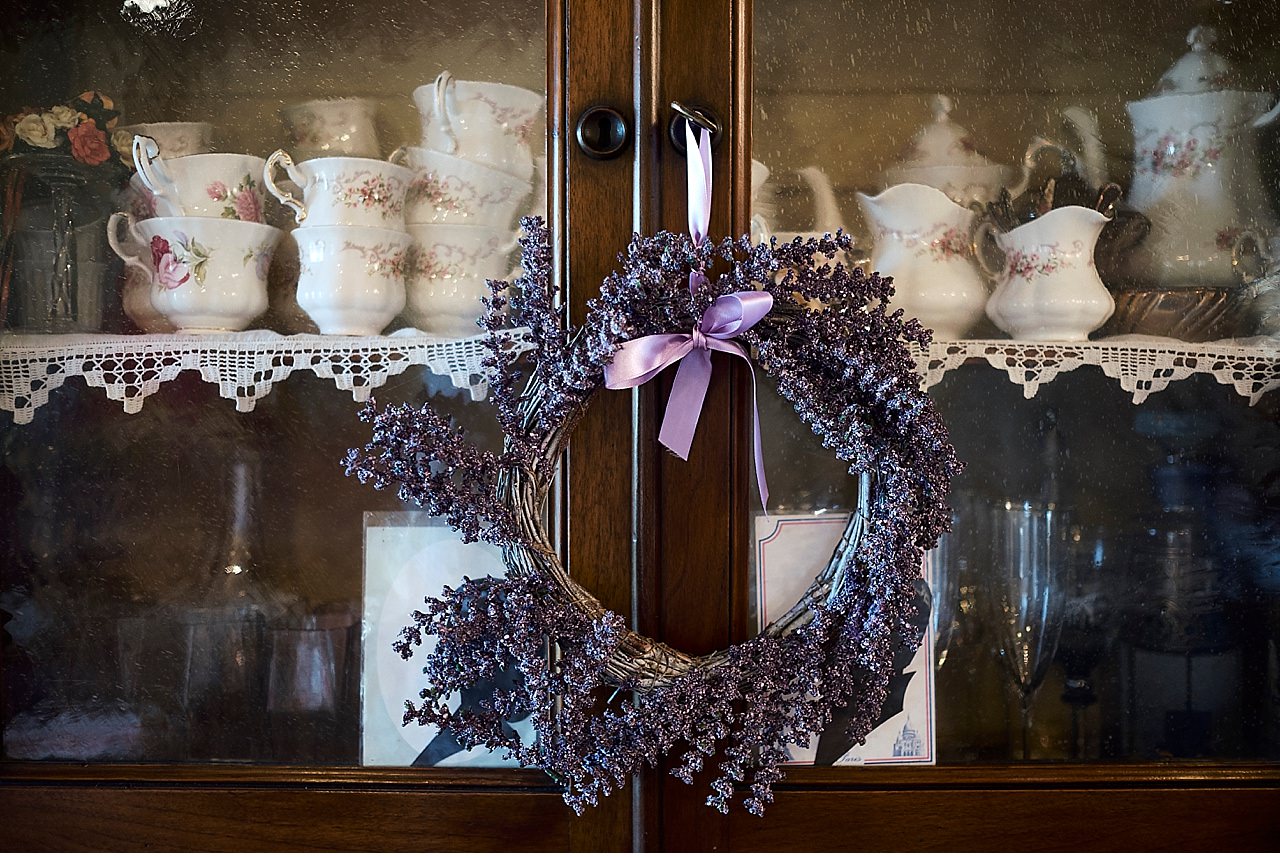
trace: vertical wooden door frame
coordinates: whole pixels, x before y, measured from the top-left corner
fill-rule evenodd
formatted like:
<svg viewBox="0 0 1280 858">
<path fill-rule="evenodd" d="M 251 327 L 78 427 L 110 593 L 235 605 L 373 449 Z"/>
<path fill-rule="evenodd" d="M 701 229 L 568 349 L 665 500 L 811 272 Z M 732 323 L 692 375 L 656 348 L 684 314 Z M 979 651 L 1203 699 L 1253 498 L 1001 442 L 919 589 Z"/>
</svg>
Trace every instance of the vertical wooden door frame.
<svg viewBox="0 0 1280 858">
<path fill-rule="evenodd" d="M 549 215 L 555 247 L 555 275 L 573 323 L 583 322 L 587 300 L 594 296 L 637 227 L 635 211 L 639 115 L 636 94 L 636 3 L 632 0 L 548 0 L 548 72 L 549 174 L 559 178 L 549 197 Z M 607 608 L 634 617 L 634 500 L 637 495 L 633 453 L 633 396 L 608 391 L 600 395 L 575 430 L 566 458 L 567 470 L 556 505 L 561 516 L 562 551 L 571 575 L 595 594 Z M 574 849 L 616 850 L 633 848 L 633 795 L 613 794 L 583 816 L 570 830 Z M 603 105 L 621 112 L 632 131 L 630 145 L 615 159 L 599 160 L 589 157 L 576 143 L 576 123 L 585 110 Z"/>
<path fill-rule="evenodd" d="M 684 463 L 660 448 L 655 438 L 673 374 L 669 372 L 638 392 L 635 451 L 637 480 L 637 625 L 640 631 L 691 652 L 702 653 L 722 648 L 745 631 L 745 598 L 734 592 L 743 567 L 741 522 L 746 520 L 749 486 L 739 459 L 743 434 L 741 397 L 748 389 L 746 375 L 716 354 L 713 377 L 689 460 Z M 682 232 L 688 228 L 685 161 L 667 139 L 673 99 L 707 109 L 721 121 L 724 134 L 713 152 L 714 181 L 710 232 L 713 237 L 742 231 L 749 218 L 750 0 L 642 0 L 639 6 L 641 124 L 637 190 L 638 227 L 647 234 L 663 229 Z M 663 765 L 642 774 L 637 789 L 635 848 L 647 850 L 712 850 L 726 847 L 730 833 L 723 817 L 703 805 L 709 775 L 691 787 L 675 781 Z"/>
</svg>

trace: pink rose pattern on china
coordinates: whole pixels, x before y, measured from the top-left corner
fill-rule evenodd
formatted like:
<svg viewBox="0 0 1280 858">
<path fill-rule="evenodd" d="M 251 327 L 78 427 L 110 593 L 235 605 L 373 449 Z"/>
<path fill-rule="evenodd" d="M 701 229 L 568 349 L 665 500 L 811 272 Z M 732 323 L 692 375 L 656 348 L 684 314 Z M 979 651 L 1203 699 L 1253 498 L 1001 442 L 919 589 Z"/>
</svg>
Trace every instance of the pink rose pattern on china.
<svg viewBox="0 0 1280 858">
<path fill-rule="evenodd" d="M 208 265 L 212 258 L 212 251 L 197 240 L 180 231 L 175 231 L 171 239 L 158 235 L 152 237 L 150 246 L 156 286 L 165 290 L 176 289 L 193 280 L 196 284 L 204 285 L 207 275 Z M 273 253 L 273 244 L 267 243 L 258 247 L 248 249 L 243 256 L 243 263 L 246 267 L 252 263 L 259 278 L 266 280 Z"/>
<path fill-rule="evenodd" d="M 245 174 L 244 178 L 233 187 L 228 187 L 224 182 L 218 181 L 211 182 L 206 188 L 206 194 L 212 201 L 224 203 L 220 217 L 248 222 L 263 223 L 262 203 L 258 184 L 251 175 Z"/>
<path fill-rule="evenodd" d="M 172 250 L 170 242 L 160 235 L 152 237 L 150 246 L 157 285 L 166 290 L 176 289 L 185 283 L 190 278 L 190 273 L 186 266 L 179 262 Z"/>
<path fill-rule="evenodd" d="M 965 231 L 954 227 L 946 229 L 941 235 L 930 242 L 928 246 L 928 251 L 935 260 L 942 261 L 968 257 L 971 251 L 970 241 Z M 924 252 L 922 248 L 918 253 Z"/>
<path fill-rule="evenodd" d="M 475 94 L 472 99 L 488 107 L 495 121 L 507 135 L 512 136 L 522 144 L 529 146 L 536 113 L 530 114 L 515 108 L 501 106 L 483 94 Z"/>
<path fill-rule="evenodd" d="M 1136 165 L 1138 172 L 1178 178 L 1194 178 L 1207 168 L 1211 167 L 1221 158 L 1224 146 L 1222 136 L 1216 123 L 1208 123 L 1201 127 L 1207 132 L 1202 136 L 1187 136 L 1170 131 L 1162 134 L 1151 148 L 1144 149 Z"/>
<path fill-rule="evenodd" d="M 436 211 L 468 215 L 472 213 L 461 199 L 451 193 L 449 189 L 433 171 L 418 176 L 410 183 L 406 196 L 406 205 L 415 206 L 425 202 L 431 205 Z"/>
<path fill-rule="evenodd" d="M 459 264 L 444 261 L 434 250 L 421 250 L 413 255 L 408 275 L 411 280 L 440 280 L 459 277 L 464 274 L 464 270 Z"/>
<path fill-rule="evenodd" d="M 487 206 L 504 204 L 512 198 L 513 188 L 508 184 L 496 193 L 482 193 L 471 183 L 457 176 L 440 176 L 434 171 L 426 171 L 417 175 L 410 184 L 406 196 L 406 205 L 412 207 L 427 204 L 438 214 L 457 215 L 463 218 L 471 217 Z"/>
<path fill-rule="evenodd" d="M 156 283 L 161 289 L 170 290 L 177 289 L 193 278 L 197 284 L 204 285 L 207 273 L 207 268 L 212 253 L 195 239 L 180 231 L 175 231 L 172 242 L 159 234 L 152 238 L 150 247 Z"/>
<path fill-rule="evenodd" d="M 400 180 L 367 171 L 360 171 L 352 175 L 339 175 L 335 183 L 338 189 L 334 198 L 340 203 L 351 208 L 361 208 L 367 210 L 379 210 L 387 217 L 397 217 L 403 210 L 405 195 L 404 185 Z"/>
<path fill-rule="evenodd" d="M 1078 240 L 1073 242 L 1069 250 L 1063 251 L 1057 243 L 1042 245 L 1039 252 L 1016 249 L 1008 251 L 1006 269 L 1008 278 L 1019 278 L 1030 281 L 1036 277 L 1041 277 L 1076 267 L 1075 259 L 1084 253 L 1084 243 Z M 1091 255 L 1087 263 L 1090 268 L 1094 265 Z"/>
<path fill-rule="evenodd" d="M 948 261 L 965 258 L 971 255 L 971 245 L 966 230 L 939 222 L 933 224 L 925 230 L 918 232 L 879 229 L 876 234 L 876 241 L 890 239 L 900 244 L 915 247 L 915 256 L 928 256 L 935 261 Z"/>
<path fill-rule="evenodd" d="M 371 276 L 378 276 L 390 278 L 404 278 L 409 267 L 408 251 L 396 244 L 380 243 L 370 246 L 365 246 L 346 241 L 341 248 L 341 252 L 354 251 L 364 259 L 366 273 Z"/>
</svg>

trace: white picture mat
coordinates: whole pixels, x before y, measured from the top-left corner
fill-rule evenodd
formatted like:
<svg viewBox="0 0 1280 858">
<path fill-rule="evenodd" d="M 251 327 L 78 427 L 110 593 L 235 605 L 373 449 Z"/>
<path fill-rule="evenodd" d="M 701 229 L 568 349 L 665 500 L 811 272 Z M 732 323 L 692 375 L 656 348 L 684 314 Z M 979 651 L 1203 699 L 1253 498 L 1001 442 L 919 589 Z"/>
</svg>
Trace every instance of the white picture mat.
<svg viewBox="0 0 1280 858">
<path fill-rule="evenodd" d="M 829 560 L 843 533 L 848 517 L 847 513 L 756 516 L 754 522 L 757 581 L 757 614 L 762 628 L 795 604 Z M 934 640 L 930 628 L 906 672 L 915 673 L 906 689 L 902 711 L 874 729 L 863 745 L 855 746 L 837 761 L 836 765 L 935 764 Z M 815 733 L 808 748 L 789 746 L 793 764 L 812 764 L 816 755 L 818 737 Z M 919 745 L 918 753 L 895 754 L 895 745 L 901 741 L 904 746 Z"/>
<path fill-rule="evenodd" d="M 439 731 L 433 726 L 402 725 L 405 699 L 419 702 L 418 694 L 424 683 L 422 672 L 424 654 L 435 644 L 428 635 L 410 660 L 403 660 L 392 646 L 403 628 L 412 623 L 411 611 L 424 609 L 423 597 L 441 595 L 445 586 L 458 586 L 463 578 L 506 577 L 500 550 L 485 542 L 465 544 L 442 520 L 420 512 L 365 512 L 364 589 L 361 659 L 361 763 L 372 766 L 410 766 Z M 503 752 L 481 748 L 449 757 L 440 765 L 461 766 L 512 767 L 516 761 L 503 759 Z M 460 698 L 455 693 L 448 702 L 456 708 Z"/>
</svg>

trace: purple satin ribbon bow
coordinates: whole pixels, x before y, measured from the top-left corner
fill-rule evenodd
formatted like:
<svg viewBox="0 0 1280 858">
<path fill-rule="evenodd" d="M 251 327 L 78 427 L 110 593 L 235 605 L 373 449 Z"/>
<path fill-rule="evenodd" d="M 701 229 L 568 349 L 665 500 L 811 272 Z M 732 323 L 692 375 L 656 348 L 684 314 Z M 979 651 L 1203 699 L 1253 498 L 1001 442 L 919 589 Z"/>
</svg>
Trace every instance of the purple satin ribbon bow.
<svg viewBox="0 0 1280 858">
<path fill-rule="evenodd" d="M 744 291 L 721 296 L 710 305 L 690 334 L 653 334 L 623 343 L 604 372 L 607 389 L 626 389 L 643 385 L 667 367 L 680 362 L 659 434 L 659 442 L 682 459 L 687 460 L 712 373 L 711 351 L 725 352 L 745 360 L 752 371 L 755 469 L 763 509 L 768 509 L 768 490 L 765 475 L 758 409 L 755 403 L 755 374 L 747 354 L 732 338 L 755 325 L 772 310 L 773 297 L 766 292 Z M 686 123 L 690 233 L 697 245 L 706 239 L 709 226 L 712 176 L 709 132 L 704 131 L 697 140 L 691 123 Z M 691 293 L 709 284 L 704 272 L 696 269 L 688 276 Z"/>
</svg>

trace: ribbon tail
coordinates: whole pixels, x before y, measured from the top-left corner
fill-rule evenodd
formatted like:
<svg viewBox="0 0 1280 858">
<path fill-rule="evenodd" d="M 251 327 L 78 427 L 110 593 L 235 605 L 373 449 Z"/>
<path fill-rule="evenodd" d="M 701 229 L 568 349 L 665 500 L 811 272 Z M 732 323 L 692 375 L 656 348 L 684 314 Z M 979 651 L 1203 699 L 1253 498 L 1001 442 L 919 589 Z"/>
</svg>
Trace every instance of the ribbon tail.
<svg viewBox="0 0 1280 858">
<path fill-rule="evenodd" d="M 751 371 L 753 399 L 753 411 L 754 457 L 757 485 L 761 501 L 762 509 L 767 515 L 769 494 L 765 471 L 761 430 L 761 423 L 758 411 L 758 399 L 756 389 L 756 380 L 754 369 L 748 360 L 748 366 Z"/>
<path fill-rule="evenodd" d="M 735 342 L 720 340 L 709 340 L 708 345 L 710 349 L 734 355 L 742 359 L 747 365 L 751 373 L 753 409 L 753 437 L 754 459 L 757 485 L 763 509 L 767 516 L 769 493 L 765 471 L 760 419 L 758 409 L 757 382 L 753 365 L 745 351 Z"/>
<path fill-rule="evenodd" d="M 709 228 L 712 182 L 710 148 L 710 133 L 696 129 L 693 123 L 685 122 L 688 198 L 688 215 L 689 231 L 695 242 L 700 244 L 707 236 Z"/>
<path fill-rule="evenodd" d="M 615 353 L 612 361 L 604 369 L 605 386 L 609 389 L 625 389 L 639 386 L 650 380 L 668 366 L 679 361 L 693 349 L 691 335 L 668 334 L 664 335 L 650 335 L 626 342 Z"/>
<path fill-rule="evenodd" d="M 694 348 L 680 363 L 667 404 L 666 410 L 658 438 L 661 443 L 681 459 L 687 460 L 711 376 L 712 368 L 709 350 Z"/>
</svg>

